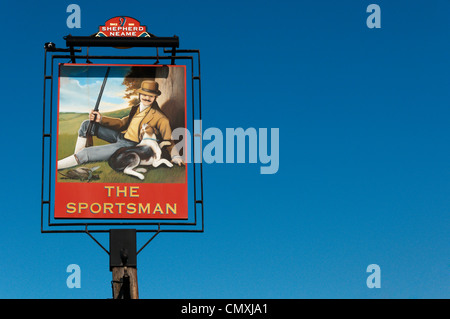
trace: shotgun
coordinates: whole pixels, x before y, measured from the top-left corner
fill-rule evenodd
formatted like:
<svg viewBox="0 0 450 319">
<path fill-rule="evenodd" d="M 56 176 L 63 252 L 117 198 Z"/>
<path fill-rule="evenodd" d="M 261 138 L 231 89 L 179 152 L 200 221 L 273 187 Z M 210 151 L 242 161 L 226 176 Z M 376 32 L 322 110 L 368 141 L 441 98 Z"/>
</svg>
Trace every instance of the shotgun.
<svg viewBox="0 0 450 319">
<path fill-rule="evenodd" d="M 96 122 L 96 115 L 94 115 L 94 120 L 90 121 L 86 134 L 86 145 L 84 146 L 88 147 L 93 146 L 93 137 L 91 133 L 92 131 L 93 126 Z M 106 83 L 107 79 L 110 69 L 110 67 L 108 67 L 102 84 L 94 109 L 94 111 L 98 112 L 101 99 Z"/>
</svg>

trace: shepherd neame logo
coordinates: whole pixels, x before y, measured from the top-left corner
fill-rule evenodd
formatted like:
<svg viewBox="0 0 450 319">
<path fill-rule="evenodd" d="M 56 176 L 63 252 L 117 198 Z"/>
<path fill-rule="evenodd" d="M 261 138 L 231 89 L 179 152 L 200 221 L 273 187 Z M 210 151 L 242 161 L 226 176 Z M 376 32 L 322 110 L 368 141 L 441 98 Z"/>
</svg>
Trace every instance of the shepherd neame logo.
<svg viewBox="0 0 450 319">
<path fill-rule="evenodd" d="M 151 37 L 147 30 L 146 26 L 142 26 L 139 21 L 133 18 L 125 16 L 118 16 L 113 18 L 112 18 L 105 22 L 105 25 L 99 27 L 99 32 L 95 35 L 98 37 Z"/>
</svg>

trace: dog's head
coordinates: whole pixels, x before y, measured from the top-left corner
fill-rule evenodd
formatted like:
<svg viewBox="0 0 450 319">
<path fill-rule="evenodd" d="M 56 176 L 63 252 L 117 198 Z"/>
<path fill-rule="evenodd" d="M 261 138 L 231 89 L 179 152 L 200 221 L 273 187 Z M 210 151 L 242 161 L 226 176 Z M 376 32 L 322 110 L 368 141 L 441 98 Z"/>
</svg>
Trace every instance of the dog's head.
<svg viewBox="0 0 450 319">
<path fill-rule="evenodd" d="M 172 144 L 168 141 L 162 141 L 158 144 L 154 128 L 150 126 L 147 124 L 143 124 L 143 125 L 140 132 L 140 141 L 139 145 L 146 145 L 151 146 L 155 149 L 159 148 L 159 152 L 161 151 L 162 147 L 167 146 Z"/>
<path fill-rule="evenodd" d="M 145 138 L 152 138 L 156 139 L 156 137 L 155 133 L 154 128 L 150 126 L 146 123 L 144 124 L 143 124 L 139 134 L 139 138 L 141 141 Z"/>
</svg>

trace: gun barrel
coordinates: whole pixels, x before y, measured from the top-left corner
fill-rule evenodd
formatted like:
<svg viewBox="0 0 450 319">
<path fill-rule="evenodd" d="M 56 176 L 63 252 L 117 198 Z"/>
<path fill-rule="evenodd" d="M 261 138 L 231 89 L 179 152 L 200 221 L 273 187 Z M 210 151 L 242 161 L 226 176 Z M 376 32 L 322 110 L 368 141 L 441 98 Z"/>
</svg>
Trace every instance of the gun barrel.
<svg viewBox="0 0 450 319">
<path fill-rule="evenodd" d="M 111 67 L 108 67 L 102 84 L 94 109 L 96 111 L 98 111 L 99 107 L 99 106 L 101 99 L 106 83 L 109 74 L 110 68 Z"/>
<path fill-rule="evenodd" d="M 98 112 L 100 103 L 109 73 L 110 69 L 110 67 L 108 67 L 102 84 L 97 100 L 95 105 L 94 110 Z M 92 136 L 91 132 L 92 132 L 93 125 L 95 124 L 97 116 L 95 114 L 94 116 L 94 120 L 90 121 L 86 134 L 87 139 L 86 142 L 86 147 L 89 147 L 93 145 Z"/>
</svg>

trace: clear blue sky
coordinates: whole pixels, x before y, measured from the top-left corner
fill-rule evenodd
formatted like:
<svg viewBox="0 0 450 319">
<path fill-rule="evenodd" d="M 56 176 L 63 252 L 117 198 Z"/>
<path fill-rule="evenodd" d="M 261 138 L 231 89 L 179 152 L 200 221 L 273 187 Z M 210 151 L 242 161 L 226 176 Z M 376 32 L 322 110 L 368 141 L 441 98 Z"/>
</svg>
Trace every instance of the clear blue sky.
<svg viewBox="0 0 450 319">
<path fill-rule="evenodd" d="M 200 234 L 161 234 L 138 255 L 140 298 L 449 298 L 450 121 L 450 2 L 446 0 L 424 1 L 323 1 L 114 1 L 2 1 L 0 10 L 3 14 L 1 51 L 3 107 L 2 205 L 0 217 L 1 269 L 0 298 L 111 298 L 109 257 L 86 234 L 40 234 L 40 217 L 43 47 L 45 42 L 54 42 L 59 47 L 65 47 L 64 35 L 91 35 L 109 18 L 120 15 L 132 16 L 148 26 L 150 32 L 162 36 L 179 35 L 181 48 L 201 50 L 203 127 L 232 128 L 280 128 L 280 168 L 275 175 L 259 175 L 260 164 L 204 164 L 205 232 Z M 68 29 L 66 8 L 71 2 L 81 6 L 81 29 Z M 381 29 L 368 29 L 366 8 L 372 2 L 381 6 Z M 81 289 L 68 289 L 66 266 L 77 263 L 81 268 Z M 381 289 L 368 289 L 366 267 L 377 263 L 381 269 Z M 108 237 L 97 235 L 103 245 L 108 245 Z M 151 236 L 138 235 L 139 244 Z"/>
</svg>

